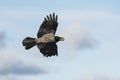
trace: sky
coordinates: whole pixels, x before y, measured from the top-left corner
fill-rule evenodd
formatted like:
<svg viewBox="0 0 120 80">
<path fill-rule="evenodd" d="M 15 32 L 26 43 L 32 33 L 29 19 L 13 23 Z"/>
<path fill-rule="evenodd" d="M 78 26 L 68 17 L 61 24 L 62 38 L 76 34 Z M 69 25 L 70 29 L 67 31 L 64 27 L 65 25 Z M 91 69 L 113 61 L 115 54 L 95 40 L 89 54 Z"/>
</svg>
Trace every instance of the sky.
<svg viewBox="0 0 120 80">
<path fill-rule="evenodd" d="M 118 0 L 68 0 L 58 0 L 60 1 L 52 0 L 15 0 L 1 0 L 0 3 L 0 80 L 120 80 L 120 43 L 120 36 L 119 38 L 120 30 L 120 1 Z M 37 48 L 36 46 L 29 50 L 25 50 L 22 45 L 22 41 L 26 36 L 32 37 L 36 37 L 38 29 L 43 21 L 44 17 L 49 14 L 55 12 L 58 16 L 58 21 L 59 23 L 56 35 L 63 36 L 65 39 L 65 41 L 57 43 L 58 47 L 58 56 L 55 56 L 47 58 L 42 55 Z"/>
</svg>

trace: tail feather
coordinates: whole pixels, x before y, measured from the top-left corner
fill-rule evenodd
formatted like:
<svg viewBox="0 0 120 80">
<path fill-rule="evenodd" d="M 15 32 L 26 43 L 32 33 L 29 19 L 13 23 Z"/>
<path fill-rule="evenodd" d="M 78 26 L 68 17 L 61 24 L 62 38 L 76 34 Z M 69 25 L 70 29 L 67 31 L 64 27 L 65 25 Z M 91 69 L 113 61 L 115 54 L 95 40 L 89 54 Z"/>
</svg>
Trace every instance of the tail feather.
<svg viewBox="0 0 120 80">
<path fill-rule="evenodd" d="M 36 43 L 35 38 L 27 37 L 23 40 L 23 42 L 22 43 L 24 47 L 25 45 L 25 49 L 29 49 L 36 45 Z"/>
</svg>

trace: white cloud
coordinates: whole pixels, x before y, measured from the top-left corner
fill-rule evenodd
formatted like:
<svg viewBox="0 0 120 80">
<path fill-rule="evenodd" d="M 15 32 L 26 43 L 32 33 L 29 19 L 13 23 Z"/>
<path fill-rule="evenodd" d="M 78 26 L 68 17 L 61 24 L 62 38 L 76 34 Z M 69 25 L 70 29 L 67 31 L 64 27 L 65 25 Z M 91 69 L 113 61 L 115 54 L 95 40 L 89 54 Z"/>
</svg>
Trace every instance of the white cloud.
<svg viewBox="0 0 120 80">
<path fill-rule="evenodd" d="M 23 76 L 22 78 L 17 76 L 18 75 L 0 75 L 0 79 L 3 80 L 24 80 Z"/>
<path fill-rule="evenodd" d="M 59 25 L 57 33 L 59 35 L 65 37 L 65 41 L 64 42 L 60 42 L 58 47 L 60 52 L 64 55 L 66 54 L 73 57 L 74 56 L 75 56 L 78 50 L 85 49 L 94 46 L 96 46 L 96 41 L 98 37 L 92 37 L 94 36 L 90 33 L 96 33 L 97 35 L 102 34 L 102 37 L 108 34 L 103 34 L 106 33 L 110 30 L 110 27 L 112 31 L 114 29 L 117 27 L 118 27 L 116 23 L 119 25 L 120 20 L 120 16 L 118 15 L 111 14 L 107 12 L 86 11 L 67 11 L 65 12 L 60 12 L 59 17 Z M 18 36 L 17 37 L 12 39 L 18 39 L 23 36 L 23 39 L 25 35 L 26 37 L 27 31 L 31 34 L 33 34 L 31 31 L 34 28 L 35 30 L 35 27 L 29 27 L 28 26 L 32 21 L 36 21 L 39 22 L 37 17 L 41 18 L 41 16 L 45 17 L 45 13 L 41 15 L 39 11 L 10 11 L 10 10 L 6 12 L 8 17 L 9 18 L 13 17 L 14 20 L 11 20 L 7 21 L 11 25 L 5 25 L 6 21 L 1 24 L 2 28 L 7 29 L 8 33 L 11 33 L 12 32 Z M 37 68 L 37 70 L 44 70 L 44 67 L 40 67 L 42 66 L 40 64 L 38 69 L 38 65 L 36 66 L 32 66 L 34 65 L 33 62 L 30 64 L 27 63 L 26 60 L 22 60 L 19 58 L 18 60 L 18 55 L 19 57 L 23 57 L 24 56 L 20 56 L 21 50 L 20 52 L 19 48 L 17 52 L 14 52 L 14 50 L 9 50 L 1 51 L 0 54 L 0 68 L 1 72 L 8 69 L 7 74 L 15 74 L 17 73 L 12 69 L 15 68 L 18 70 L 18 74 L 20 69 L 19 66 L 21 66 L 23 70 L 27 68 L 33 69 L 31 68 L 34 68 L 32 67 Z M 93 80 L 108 79 L 110 78 L 102 76 L 97 76 L 91 75 L 93 76 L 88 76 L 87 80 Z M 19 22 L 19 20 L 21 20 L 25 21 L 25 23 L 21 24 L 15 22 Z M 87 25 L 87 26 L 89 30 L 88 30 L 83 27 L 86 27 L 86 24 L 90 24 L 91 22 L 91 25 Z M 35 55 L 39 55 L 34 52 L 29 51 L 30 53 L 34 53 Z M 113 25 L 111 26 L 112 23 L 116 24 L 113 29 Z M 40 27 L 38 25 L 36 28 L 37 28 L 36 30 Z M 22 63 L 18 64 L 19 60 Z M 4 15 L 7 15 L 3 13 L 2 15 L 6 16 Z M 28 23 L 27 25 L 26 26 L 26 21 Z M 4 20 L 7 20 L 7 17 L 5 17 L 6 19 Z M 100 22 L 104 22 L 104 24 L 102 23 Z M 16 36 L 12 36 L 12 37 L 16 37 Z M 17 46 L 21 46 L 23 45 L 19 45 Z M 51 61 L 53 64 L 55 63 Z M 111 78 L 110 79 L 111 80 L 114 78 Z M 37 36 L 36 35 L 36 34 L 33 35 Z M 34 58 L 31 59 L 34 60 Z M 49 14 L 48 11 L 47 13 Z M 26 28 L 24 27 L 27 26 Z M 42 64 L 41 61 L 40 63 Z M 46 66 L 45 69 L 46 71 Z M 59 13 L 58 11 L 57 13 Z M 4 18 L 3 16 L 2 18 Z M 108 25 L 109 23 L 109 27 Z M 92 29 L 91 27 L 92 25 Z M 27 29 L 29 28 L 29 30 Z M 34 32 L 36 33 L 38 32 Z M 114 34 L 113 36 L 115 36 Z M 9 22 L 10 21 L 12 22 Z M 22 36 L 19 36 L 20 35 Z M 14 54 L 11 54 L 12 53 Z"/>
<path fill-rule="evenodd" d="M 86 75 L 82 76 L 83 77 L 79 79 L 81 80 L 120 80 L 120 77 L 119 76 L 107 75 L 98 75 L 94 74 L 96 75 Z"/>
<path fill-rule="evenodd" d="M 66 47 L 77 48 L 88 47 L 94 45 L 92 43 L 94 42 L 91 40 L 94 40 L 91 35 L 87 32 L 88 31 L 84 29 L 80 24 L 76 23 L 71 23 L 65 27 L 63 31 L 62 29 L 60 32 L 61 35 L 65 37 L 65 41 L 64 44 L 68 46 Z"/>
<path fill-rule="evenodd" d="M 37 74 L 45 73 L 48 71 L 43 67 L 42 67 L 39 65 L 33 64 L 35 63 L 26 62 L 28 61 L 24 59 L 25 60 L 20 60 L 22 59 L 24 58 L 22 58 L 20 59 L 19 56 L 23 57 L 21 55 L 17 55 L 19 54 L 14 50 L 11 48 L 9 49 L 2 49 L 0 52 L 0 75 L 5 75 L 12 74 L 21 75 L 34 74 L 32 75 Z"/>
</svg>

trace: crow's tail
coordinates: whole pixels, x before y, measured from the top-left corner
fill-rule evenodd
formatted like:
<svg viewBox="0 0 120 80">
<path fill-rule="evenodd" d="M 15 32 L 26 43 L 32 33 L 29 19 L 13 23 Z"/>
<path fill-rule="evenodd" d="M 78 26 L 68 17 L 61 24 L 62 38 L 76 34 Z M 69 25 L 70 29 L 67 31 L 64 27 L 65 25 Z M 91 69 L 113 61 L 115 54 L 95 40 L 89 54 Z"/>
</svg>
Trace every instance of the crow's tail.
<svg viewBox="0 0 120 80">
<path fill-rule="evenodd" d="M 36 43 L 35 38 L 27 37 L 23 40 L 23 42 L 22 43 L 24 47 L 25 45 L 25 49 L 29 49 L 36 45 Z"/>
</svg>

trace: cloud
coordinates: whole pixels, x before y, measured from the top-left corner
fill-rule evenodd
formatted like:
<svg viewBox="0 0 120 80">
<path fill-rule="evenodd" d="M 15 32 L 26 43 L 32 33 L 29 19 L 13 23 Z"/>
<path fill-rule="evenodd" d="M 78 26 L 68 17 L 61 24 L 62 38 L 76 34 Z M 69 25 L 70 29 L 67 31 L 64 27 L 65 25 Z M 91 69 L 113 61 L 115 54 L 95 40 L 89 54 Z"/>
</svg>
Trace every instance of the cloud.
<svg viewBox="0 0 120 80">
<path fill-rule="evenodd" d="M 66 44 L 70 46 L 71 47 L 72 45 L 72 48 L 80 49 L 89 48 L 93 47 L 95 44 L 96 43 L 94 38 L 89 34 L 87 30 L 85 30 L 85 28 L 79 24 L 77 23 L 71 23 L 67 26 L 66 27 L 64 30 L 65 31 L 61 31 L 63 32 L 63 36 L 65 36 L 66 40 Z"/>
<path fill-rule="evenodd" d="M 38 74 L 47 73 L 47 70 L 43 67 L 42 67 L 39 65 L 37 65 L 33 63 L 28 62 L 24 60 L 19 59 L 17 55 L 14 51 L 10 50 L 6 49 L 8 50 L 4 49 L 3 51 L 3 48 L 1 52 L 0 50 L 0 75 L 7 75 L 11 74 L 20 75 L 33 75 Z"/>
<path fill-rule="evenodd" d="M 97 46 L 97 41 L 84 27 L 80 24 L 71 20 L 66 26 L 63 27 L 65 28 L 61 28 L 58 30 L 58 34 L 56 35 L 63 36 L 65 39 L 66 40 L 60 43 L 62 44 L 57 43 L 60 45 L 59 47 L 61 51 L 65 52 L 64 56 L 65 55 L 73 58 L 74 57 L 79 54 L 76 54 L 80 52 L 79 51 L 87 49 L 91 49 Z"/>
<path fill-rule="evenodd" d="M 83 76 L 80 80 L 120 80 L 120 78 L 117 76 L 110 75 L 112 76 L 108 75 L 87 75 Z"/>
<path fill-rule="evenodd" d="M 24 78 L 19 77 L 16 75 L 0 75 L 0 79 L 3 80 L 24 80 Z"/>
<path fill-rule="evenodd" d="M 47 71 L 34 65 L 28 65 L 24 64 L 21 62 L 15 62 L 17 63 L 12 63 L 12 65 L 7 66 L 7 67 L 0 70 L 0 75 L 6 75 L 10 74 L 21 75 L 31 75 L 40 74 L 48 72 Z"/>
</svg>

